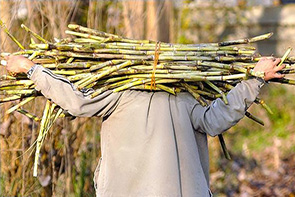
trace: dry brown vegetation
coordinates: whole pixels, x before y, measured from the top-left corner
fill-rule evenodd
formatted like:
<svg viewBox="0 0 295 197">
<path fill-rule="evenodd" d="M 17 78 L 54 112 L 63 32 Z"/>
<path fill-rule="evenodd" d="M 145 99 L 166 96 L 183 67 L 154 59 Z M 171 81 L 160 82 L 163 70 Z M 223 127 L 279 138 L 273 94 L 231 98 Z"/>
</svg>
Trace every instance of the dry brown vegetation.
<svg viewBox="0 0 295 197">
<path fill-rule="evenodd" d="M 38 124 L 16 112 L 11 115 L 6 115 L 5 111 L 12 105 L 6 102 L 0 108 L 0 196 L 94 196 L 94 190 L 92 181 L 93 173 L 99 158 L 100 138 L 99 134 L 101 118 L 93 118 L 59 119 L 52 129 L 45 142 L 40 156 L 39 177 L 34 179 L 32 175 L 33 159 L 32 150 L 28 149 L 35 141 L 38 131 Z M 15 37 L 25 45 L 29 42 L 29 35 L 19 27 L 22 22 L 31 29 L 48 39 L 65 37 L 64 32 L 68 23 L 72 22 L 89 27 L 138 39 L 144 38 L 169 42 L 192 42 L 187 37 L 192 38 L 195 32 L 188 30 L 186 24 L 193 15 L 188 7 L 175 7 L 171 1 L 84 1 L 80 0 L 70 1 L 40 1 L 36 0 L 12 1 L 1 1 L 0 8 L 0 17 L 7 25 Z M 212 162 L 212 189 L 215 194 L 231 196 L 295 196 L 294 183 L 295 171 L 294 167 L 295 155 L 289 153 L 295 150 L 293 143 L 295 139 L 295 114 L 282 104 L 289 103 L 289 108 L 295 107 L 291 102 L 294 91 L 276 88 L 272 93 L 264 93 L 265 96 L 274 96 L 267 99 L 272 105 L 276 116 L 270 116 L 258 110 L 252 110 L 264 119 L 268 133 L 258 126 L 243 120 L 238 127 L 230 130 L 227 138 L 233 154 L 233 161 L 229 162 L 224 160 L 217 141 L 210 139 Z M 207 41 L 217 41 L 224 32 L 219 33 L 213 26 L 201 26 L 198 42 Z M 19 50 L 16 45 L 0 30 L 0 50 L 10 52 Z M 39 98 L 32 103 L 24 107 L 41 118 L 45 99 Z M 0 75 L 6 72 L 0 67 Z M 277 99 L 284 100 L 279 105 Z M 236 12 L 240 14 L 239 8 L 235 8 Z M 218 18 L 223 17 L 218 15 L 213 17 Z"/>
</svg>

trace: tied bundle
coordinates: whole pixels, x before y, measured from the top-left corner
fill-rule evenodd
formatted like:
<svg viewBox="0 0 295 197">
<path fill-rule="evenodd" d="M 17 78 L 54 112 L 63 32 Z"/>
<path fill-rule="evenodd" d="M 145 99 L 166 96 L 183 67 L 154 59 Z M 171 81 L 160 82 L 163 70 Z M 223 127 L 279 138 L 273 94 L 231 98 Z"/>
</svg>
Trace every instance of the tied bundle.
<svg viewBox="0 0 295 197">
<path fill-rule="evenodd" d="M 73 24 L 68 25 L 69 29 L 65 32 L 72 37 L 56 40 L 52 42 L 44 39 L 24 25 L 21 26 L 34 37 L 29 45 L 29 49 L 25 49 L 8 31 L 1 20 L 0 25 L 22 50 L 11 54 L 1 52 L 1 58 L 10 55 L 23 55 L 53 72 L 66 78 L 79 90 L 86 91 L 89 97 L 93 98 L 106 91 L 120 92 L 125 90 L 164 91 L 174 95 L 179 92 L 187 91 L 203 106 L 207 106 L 209 102 L 217 98 L 221 98 L 228 105 L 226 94 L 242 80 L 253 77 L 263 77 L 265 73 L 255 73 L 252 69 L 261 57 L 255 50 L 251 43 L 267 39 L 273 34 L 270 33 L 247 39 L 243 39 L 214 43 L 192 44 L 174 44 L 144 40 L 138 40 L 126 38 Z M 23 74 L 0 76 L 0 102 L 20 101 L 5 112 L 8 113 L 17 111 L 40 123 L 39 135 L 35 143 L 36 149 L 33 175 L 37 177 L 37 167 L 41 146 L 50 128 L 58 117 L 64 116 L 63 109 L 48 100 L 44 109 L 42 119 L 25 110 L 25 105 L 43 94 L 34 89 L 34 83 Z M 284 74 L 295 73 L 294 57 L 287 58 L 291 48 L 281 60 L 288 66 L 280 72 Z M 295 85 L 295 80 L 283 78 L 270 81 Z M 262 99 L 256 98 L 255 102 L 264 108 L 271 114 L 272 112 Z M 230 158 L 221 134 L 219 139 L 226 157 Z M 246 111 L 246 116 L 263 125 L 261 120 Z"/>
</svg>

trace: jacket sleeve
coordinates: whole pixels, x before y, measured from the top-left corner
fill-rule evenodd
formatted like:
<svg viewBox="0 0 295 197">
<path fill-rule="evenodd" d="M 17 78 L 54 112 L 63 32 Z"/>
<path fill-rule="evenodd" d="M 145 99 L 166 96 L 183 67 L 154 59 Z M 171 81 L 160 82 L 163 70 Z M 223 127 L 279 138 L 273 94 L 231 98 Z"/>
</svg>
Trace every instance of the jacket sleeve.
<svg viewBox="0 0 295 197">
<path fill-rule="evenodd" d="M 62 76 L 53 74 L 50 70 L 46 69 L 39 65 L 36 65 L 30 77 L 36 86 L 36 90 L 40 91 L 46 98 L 50 99 L 62 108 L 67 111 L 74 116 L 86 117 L 95 116 L 109 116 L 118 104 L 122 93 L 114 93 L 111 91 L 107 91 L 92 99 L 87 97 L 86 94 L 81 92 L 76 89 L 71 82 Z"/>
<path fill-rule="evenodd" d="M 195 130 L 209 134 L 211 136 L 215 136 L 227 130 L 231 127 L 235 125 L 238 121 L 244 117 L 246 111 L 254 101 L 257 96 L 258 96 L 262 82 L 256 79 L 248 79 L 250 80 L 245 80 L 240 83 L 228 93 L 227 97 L 229 105 L 226 105 L 221 99 L 217 99 L 211 103 L 208 107 L 203 107 L 199 104 L 194 105 L 191 113 L 192 123 Z"/>
</svg>

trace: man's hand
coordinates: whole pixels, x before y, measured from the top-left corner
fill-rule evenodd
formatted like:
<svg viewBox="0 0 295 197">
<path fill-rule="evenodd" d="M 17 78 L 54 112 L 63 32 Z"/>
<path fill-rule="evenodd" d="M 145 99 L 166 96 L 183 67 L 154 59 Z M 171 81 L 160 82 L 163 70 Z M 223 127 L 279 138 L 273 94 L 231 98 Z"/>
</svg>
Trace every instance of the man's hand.
<svg viewBox="0 0 295 197">
<path fill-rule="evenodd" d="M 266 81 L 270 80 L 274 78 L 282 78 L 286 75 L 284 75 L 277 72 L 281 70 L 286 67 L 284 66 L 286 65 L 276 66 L 280 63 L 281 59 L 279 58 L 268 57 L 264 57 L 260 59 L 253 70 L 255 72 L 264 72 L 264 78 L 262 78 Z"/>
<path fill-rule="evenodd" d="M 27 73 L 30 68 L 34 65 L 34 62 L 22 56 L 9 56 L 7 57 L 6 58 L 7 64 L 6 68 L 8 72 L 15 73 Z"/>
</svg>

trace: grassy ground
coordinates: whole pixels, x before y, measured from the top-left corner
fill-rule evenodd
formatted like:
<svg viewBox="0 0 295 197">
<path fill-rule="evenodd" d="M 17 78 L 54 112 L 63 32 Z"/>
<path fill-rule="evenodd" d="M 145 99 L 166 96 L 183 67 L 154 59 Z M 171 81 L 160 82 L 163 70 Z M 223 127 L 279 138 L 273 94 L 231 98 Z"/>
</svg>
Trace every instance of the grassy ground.
<svg viewBox="0 0 295 197">
<path fill-rule="evenodd" d="M 295 144 L 293 143 L 295 139 L 295 111 L 291 110 L 295 108 L 294 95 L 294 91 L 292 87 L 270 84 L 263 88 L 261 96 L 270 106 L 274 114 L 269 114 L 259 106 L 251 106 L 251 112 L 259 117 L 265 122 L 265 127 L 261 126 L 249 119 L 245 118 L 239 123 L 225 134 L 226 140 L 233 158 L 232 162 L 225 160 L 220 152 L 214 151 L 216 148 L 216 141 L 211 139 L 215 143 L 211 143 L 211 172 L 212 190 L 216 196 L 238 196 L 242 195 L 255 196 L 280 196 L 295 195 L 295 190 L 294 188 L 295 180 L 294 176 L 295 170 L 293 163 L 295 159 Z"/>
</svg>

